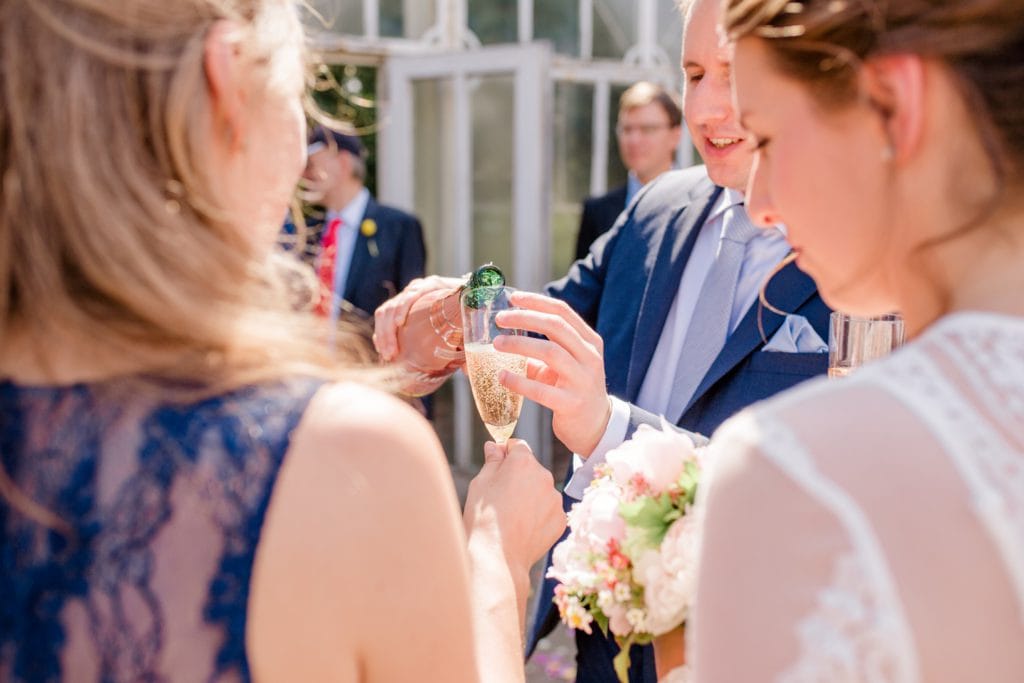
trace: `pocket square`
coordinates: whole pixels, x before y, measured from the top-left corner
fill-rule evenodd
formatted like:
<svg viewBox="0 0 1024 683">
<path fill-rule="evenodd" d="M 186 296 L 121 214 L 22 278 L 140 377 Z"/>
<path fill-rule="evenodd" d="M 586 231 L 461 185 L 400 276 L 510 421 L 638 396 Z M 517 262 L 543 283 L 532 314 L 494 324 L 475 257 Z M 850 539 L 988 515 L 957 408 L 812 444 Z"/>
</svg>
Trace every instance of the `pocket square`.
<svg viewBox="0 0 1024 683">
<path fill-rule="evenodd" d="M 828 346 L 805 317 L 797 315 L 788 315 L 780 327 L 762 350 L 766 352 L 799 353 L 824 353 L 828 351 Z"/>
</svg>

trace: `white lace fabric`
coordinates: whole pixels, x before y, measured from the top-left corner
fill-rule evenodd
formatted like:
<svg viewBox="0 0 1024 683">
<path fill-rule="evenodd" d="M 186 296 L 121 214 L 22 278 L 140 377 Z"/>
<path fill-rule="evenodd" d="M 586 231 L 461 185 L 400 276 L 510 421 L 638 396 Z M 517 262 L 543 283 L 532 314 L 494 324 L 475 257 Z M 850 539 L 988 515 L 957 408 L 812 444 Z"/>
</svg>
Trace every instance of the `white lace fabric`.
<svg viewBox="0 0 1024 683">
<path fill-rule="evenodd" d="M 956 314 L 939 322 L 917 341 L 888 358 L 843 380 L 820 380 L 746 412 L 725 424 L 712 440 L 711 469 L 700 503 L 708 507 L 697 600 L 689 629 L 694 681 L 756 681 L 803 682 L 1024 681 L 1024 470 L 1024 320 L 984 314 Z"/>
</svg>

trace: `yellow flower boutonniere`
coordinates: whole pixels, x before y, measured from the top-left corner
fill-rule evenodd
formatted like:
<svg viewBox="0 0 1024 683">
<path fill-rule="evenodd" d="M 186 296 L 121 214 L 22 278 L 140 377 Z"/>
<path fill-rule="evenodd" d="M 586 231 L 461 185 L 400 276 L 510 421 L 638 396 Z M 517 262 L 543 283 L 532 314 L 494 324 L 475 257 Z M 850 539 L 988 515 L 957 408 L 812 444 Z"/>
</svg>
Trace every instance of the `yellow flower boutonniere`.
<svg viewBox="0 0 1024 683">
<path fill-rule="evenodd" d="M 379 256 L 379 251 L 374 237 L 377 232 L 377 223 L 372 219 L 366 219 L 361 222 L 360 230 L 361 234 L 368 239 L 368 248 L 371 254 L 371 256 L 375 258 Z"/>
</svg>

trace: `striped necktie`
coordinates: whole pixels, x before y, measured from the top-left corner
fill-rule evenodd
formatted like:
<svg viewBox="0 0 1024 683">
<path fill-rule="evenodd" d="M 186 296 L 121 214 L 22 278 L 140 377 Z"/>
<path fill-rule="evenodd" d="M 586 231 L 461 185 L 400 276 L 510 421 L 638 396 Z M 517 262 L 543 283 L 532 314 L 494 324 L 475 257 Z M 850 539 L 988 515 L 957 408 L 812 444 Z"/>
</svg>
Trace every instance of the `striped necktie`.
<svg viewBox="0 0 1024 683">
<path fill-rule="evenodd" d="M 743 203 L 729 206 L 723 215 L 723 229 L 718 251 L 705 279 L 684 340 L 665 416 L 674 421 L 680 418 L 707 373 L 722 350 L 730 332 L 729 328 L 736 291 L 747 244 L 761 231 L 749 221 Z"/>
</svg>

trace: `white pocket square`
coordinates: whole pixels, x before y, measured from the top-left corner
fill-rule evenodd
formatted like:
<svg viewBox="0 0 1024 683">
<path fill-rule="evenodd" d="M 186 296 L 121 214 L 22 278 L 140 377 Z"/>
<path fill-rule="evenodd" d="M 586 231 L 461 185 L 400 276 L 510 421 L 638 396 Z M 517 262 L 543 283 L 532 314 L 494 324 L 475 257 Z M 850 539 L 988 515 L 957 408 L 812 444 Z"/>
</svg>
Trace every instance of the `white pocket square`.
<svg viewBox="0 0 1024 683">
<path fill-rule="evenodd" d="M 824 353 L 828 351 L 828 346 L 817 333 L 805 317 L 791 314 L 786 317 L 783 323 L 762 350 L 766 352 L 801 353 Z"/>
</svg>

